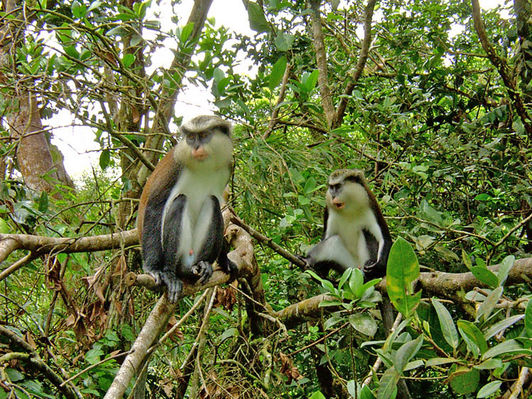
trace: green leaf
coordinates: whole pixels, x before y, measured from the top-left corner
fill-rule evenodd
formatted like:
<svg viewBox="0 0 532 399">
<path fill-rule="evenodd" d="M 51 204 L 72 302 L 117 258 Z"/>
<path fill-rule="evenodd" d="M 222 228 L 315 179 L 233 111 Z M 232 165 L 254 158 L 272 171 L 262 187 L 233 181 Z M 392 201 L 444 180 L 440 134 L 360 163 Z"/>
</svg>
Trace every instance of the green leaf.
<svg viewBox="0 0 532 399">
<path fill-rule="evenodd" d="M 436 298 L 432 298 L 431 300 L 437 314 L 442 332 L 444 338 L 449 345 L 455 350 L 458 346 L 459 342 L 458 333 L 454 323 L 452 317 L 449 312 L 441 302 Z"/>
<path fill-rule="evenodd" d="M 481 355 L 487 351 L 488 347 L 487 343 L 481 331 L 472 323 L 468 321 L 464 320 L 460 320 L 457 322 L 458 328 L 460 333 L 464 339 L 468 343 L 467 337 L 473 342 L 480 351 Z"/>
<path fill-rule="evenodd" d="M 101 349 L 97 348 L 96 348 L 89 350 L 85 355 L 85 361 L 89 364 L 94 364 L 99 362 L 100 361 L 100 357 L 104 355 L 104 353 Z"/>
<path fill-rule="evenodd" d="M 479 398 L 485 398 L 490 396 L 499 390 L 499 388 L 502 383 L 501 381 L 493 381 L 483 386 L 478 392 L 476 397 Z"/>
<path fill-rule="evenodd" d="M 15 369 L 10 368 L 6 368 L 5 371 L 8 377 L 11 382 L 16 382 L 20 381 L 24 379 L 24 375 Z"/>
<path fill-rule="evenodd" d="M 358 397 L 361 399 L 375 399 L 375 397 L 372 392 L 370 388 L 366 385 L 364 386 L 363 386 Z"/>
<path fill-rule="evenodd" d="M 239 335 L 238 329 L 234 327 L 232 327 L 227 329 L 226 329 L 218 339 L 218 343 L 221 343 L 227 339 L 230 338 L 234 337 Z"/>
<path fill-rule="evenodd" d="M 384 373 L 380 380 L 379 387 L 377 393 L 377 397 L 380 399 L 387 399 L 395 397 L 395 393 L 397 388 L 397 384 L 400 378 L 400 375 L 394 367 L 390 367 Z"/>
<path fill-rule="evenodd" d="M 462 249 L 462 260 L 465 266 L 471 271 L 472 267 L 472 264 L 470 256 Z"/>
<path fill-rule="evenodd" d="M 525 311 L 525 333 L 527 337 L 532 338 L 532 298 L 529 298 L 526 310 Z"/>
<path fill-rule="evenodd" d="M 45 213 L 48 209 L 49 203 L 48 195 L 47 193 L 43 191 L 40 196 L 39 199 L 38 204 L 38 208 L 39 212 Z"/>
<path fill-rule="evenodd" d="M 508 255 L 510 256 L 505 257 L 503 261 L 501 263 L 497 272 L 498 284 L 499 286 L 503 286 L 507 278 L 509 272 L 513 266 L 515 261 L 515 257 L 512 255 Z"/>
<path fill-rule="evenodd" d="M 485 332 L 484 337 L 487 341 L 489 339 L 501 331 L 505 330 L 506 329 L 514 324 L 523 318 L 526 315 L 520 314 L 522 315 L 518 315 L 512 316 L 506 319 L 504 319 L 493 325 Z"/>
<path fill-rule="evenodd" d="M 499 281 L 497 277 L 494 273 L 487 269 L 483 267 L 479 266 L 474 266 L 471 270 L 474 276 L 480 281 L 492 288 L 494 288 L 498 286 Z"/>
<path fill-rule="evenodd" d="M 339 281 L 338 285 L 338 289 L 340 289 L 341 290 L 345 283 L 350 277 L 351 273 L 354 269 L 352 268 L 347 268 L 342 275 Z"/>
<path fill-rule="evenodd" d="M 303 88 L 306 93 L 310 93 L 315 87 L 319 76 L 319 72 L 316 68 L 312 73 L 308 74 L 303 74 L 301 81 Z"/>
<path fill-rule="evenodd" d="M 421 335 L 414 340 L 407 342 L 400 347 L 395 354 L 394 366 L 399 373 L 403 372 L 405 367 L 412 357 L 418 352 L 421 347 L 423 343 L 423 336 Z"/>
<path fill-rule="evenodd" d="M 354 293 L 356 299 L 358 299 L 362 296 L 361 288 L 363 285 L 364 278 L 363 273 L 360 269 L 356 268 L 354 268 L 351 274 L 349 281 L 349 286 L 350 290 Z"/>
<path fill-rule="evenodd" d="M 107 149 L 106 149 L 101 152 L 99 160 L 99 164 L 102 170 L 106 169 L 109 166 L 110 162 L 110 151 Z"/>
<path fill-rule="evenodd" d="M 371 338 L 373 338 L 377 331 L 378 327 L 376 322 L 370 314 L 364 313 L 357 313 L 350 315 L 348 319 L 351 325 L 354 329 Z"/>
<path fill-rule="evenodd" d="M 487 359 L 499 356 L 500 355 L 523 354 L 532 354 L 532 351 L 528 349 L 524 349 L 520 343 L 514 339 L 510 339 L 499 344 L 493 347 L 488 350 L 483 354 L 482 359 Z"/>
<path fill-rule="evenodd" d="M 72 15 L 77 18 L 82 18 L 86 15 L 87 9 L 87 7 L 83 4 L 81 4 L 78 0 L 74 0 L 71 5 Z"/>
<path fill-rule="evenodd" d="M 264 15 L 263 11 L 261 6 L 254 2 L 248 1 L 247 6 L 248 16 L 251 29 L 259 33 L 266 32 L 270 32 L 270 26 Z"/>
<path fill-rule="evenodd" d="M 491 359 L 486 360 L 479 364 L 474 366 L 474 368 L 481 370 L 493 370 L 501 367 L 503 362 L 499 359 L 495 358 L 491 358 Z"/>
<path fill-rule="evenodd" d="M 495 307 L 503 292 L 503 287 L 498 287 L 494 289 L 482 303 L 477 310 L 477 314 L 476 319 L 477 321 L 481 319 L 487 320 L 489 316 Z"/>
<path fill-rule="evenodd" d="M 8 224 L 4 219 L 0 218 L 0 234 L 9 234 L 10 232 L 10 228 Z"/>
<path fill-rule="evenodd" d="M 425 366 L 428 367 L 443 365 L 444 364 L 455 363 L 459 361 L 458 359 L 450 358 L 443 358 L 437 357 L 439 358 L 433 358 L 429 359 L 425 362 Z"/>
<path fill-rule="evenodd" d="M 122 60 L 122 62 L 125 68 L 129 68 L 135 61 L 136 58 L 134 54 L 125 54 Z"/>
<path fill-rule="evenodd" d="M 80 55 L 75 46 L 67 46 L 63 48 L 66 54 L 75 59 L 79 59 Z"/>
<path fill-rule="evenodd" d="M 295 35 L 287 34 L 283 32 L 279 32 L 277 36 L 275 37 L 274 42 L 275 45 L 279 51 L 284 52 L 290 50 L 295 39 Z"/>
<path fill-rule="evenodd" d="M 180 37 L 180 41 L 181 43 L 185 43 L 188 39 L 193 31 L 194 27 L 194 23 L 192 22 L 189 23 L 181 29 Z"/>
<path fill-rule="evenodd" d="M 449 379 L 452 390 L 457 394 L 464 395 L 472 393 L 476 391 L 479 383 L 480 378 L 480 374 L 478 370 L 474 369 L 469 369 L 465 367 L 461 367 L 456 371 L 449 376 Z"/>
<path fill-rule="evenodd" d="M 421 296 L 421 291 L 413 295 L 413 283 L 419 276 L 419 264 L 416 256 L 412 248 L 408 242 L 400 237 L 392 246 L 389 256 L 387 266 L 386 282 L 388 295 L 395 308 L 408 318 L 411 315 L 420 302 Z"/>
</svg>

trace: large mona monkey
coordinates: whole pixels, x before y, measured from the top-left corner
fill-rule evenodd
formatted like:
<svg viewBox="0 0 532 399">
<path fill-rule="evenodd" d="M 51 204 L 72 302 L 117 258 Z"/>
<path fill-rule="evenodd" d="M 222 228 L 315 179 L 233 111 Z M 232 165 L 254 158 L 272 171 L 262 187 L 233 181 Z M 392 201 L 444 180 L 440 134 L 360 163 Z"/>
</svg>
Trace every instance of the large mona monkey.
<svg viewBox="0 0 532 399">
<path fill-rule="evenodd" d="M 365 280 L 384 276 L 386 272 L 386 265 L 392 242 L 388 227 L 381 212 L 375 197 L 367 185 L 362 171 L 355 169 L 342 169 L 332 172 L 328 179 L 328 189 L 326 195 L 326 207 L 324 213 L 324 233 L 321 241 L 311 249 L 305 259 L 320 275 L 325 277 L 332 268 L 342 273 L 348 268 L 358 267 L 364 272 Z"/>
<path fill-rule="evenodd" d="M 137 227 L 140 237 L 144 270 L 155 278 L 156 283 L 166 285 L 169 302 L 174 303 L 180 298 L 184 280 L 205 282 L 213 275 L 212 263 L 217 260 L 222 269 L 233 276 L 237 268 L 227 257 L 228 245 L 223 235 L 223 222 L 220 205 L 223 200 L 222 195 L 231 173 L 232 152 L 231 123 L 215 116 L 198 116 L 181 126 L 182 139 L 158 164 L 148 179 L 141 195 L 137 220 Z"/>
</svg>

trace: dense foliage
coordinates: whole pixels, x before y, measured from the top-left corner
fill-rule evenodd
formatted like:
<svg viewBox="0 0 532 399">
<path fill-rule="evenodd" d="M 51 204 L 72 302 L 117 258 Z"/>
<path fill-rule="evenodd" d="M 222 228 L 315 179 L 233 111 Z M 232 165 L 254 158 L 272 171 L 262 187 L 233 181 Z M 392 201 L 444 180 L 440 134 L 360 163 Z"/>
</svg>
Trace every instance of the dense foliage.
<svg viewBox="0 0 532 399">
<path fill-rule="evenodd" d="M 228 203 L 245 223 L 293 254 L 302 254 L 321 237 L 326 176 L 336 168 L 362 168 L 380 204 L 394 238 L 386 285 L 391 302 L 404 318 L 390 334 L 383 327 L 377 311 L 381 298 L 376 281 L 364 284 L 358 269 L 326 280 L 296 267 L 264 242 L 254 245 L 267 305 L 261 312 L 272 325 L 262 331 L 252 329 L 245 292 L 218 288 L 215 307 L 193 315 L 154 354 L 147 369 L 146 386 L 150 397 L 172 397 L 188 387 L 187 397 L 393 398 L 400 377 L 407 377 L 411 397 L 498 397 L 509 390 L 522 389 L 522 398 L 532 393 L 519 379 L 530 381 L 532 342 L 531 280 L 504 286 L 515 260 L 527 258 L 532 251 L 531 117 L 532 36 L 526 26 L 531 17 L 531 1 L 519 1 L 481 13 L 487 39 L 496 57 L 483 47 L 470 2 L 430 0 L 368 2 L 245 1 L 253 36 L 244 36 L 199 15 L 183 15 L 178 2 L 94 1 L 5 4 L 1 15 L 0 107 L 3 119 L 1 134 L 0 232 L 51 237 L 86 237 L 134 229 L 138 197 L 149 171 L 175 141 L 172 134 L 185 116 L 174 103 L 177 94 L 190 84 L 210 89 L 218 113 L 234 122 L 235 162 Z M 13 253 L 1 265 L 0 397 L 58 397 L 58 385 L 31 359 L 40 359 L 85 397 L 103 397 L 159 294 L 124 283 L 127 270 L 141 273 L 138 246 L 121 245 L 110 251 L 63 253 L 52 248 Z M 77 182 L 75 188 L 52 181 L 52 190 L 39 192 L 28 188 L 17 148 L 22 142 L 8 119 L 28 95 L 35 96 L 48 139 L 66 110 L 73 116 L 75 126 L 90 128 L 100 146 L 99 170 Z M 463 273 L 471 270 L 483 288 L 413 288 L 413 282 L 425 271 Z M 329 295 L 321 305 L 321 318 L 287 327 L 271 315 L 321 292 Z M 327 71 L 317 61 L 319 39 L 314 31 L 318 6 Z M 195 297 L 184 298 L 170 326 L 195 303 Z M 382 368 L 363 384 L 378 356 Z M 365 36 L 370 39 L 367 60 L 361 64 Z M 242 73 L 237 63 L 250 63 L 254 73 Z M 171 14 L 171 22 L 161 27 L 160 16 Z M 372 20 L 371 39 L 362 29 Z M 210 6 L 208 1 L 197 1 L 193 9 Z M 495 272 L 486 266 L 501 264 Z"/>
</svg>

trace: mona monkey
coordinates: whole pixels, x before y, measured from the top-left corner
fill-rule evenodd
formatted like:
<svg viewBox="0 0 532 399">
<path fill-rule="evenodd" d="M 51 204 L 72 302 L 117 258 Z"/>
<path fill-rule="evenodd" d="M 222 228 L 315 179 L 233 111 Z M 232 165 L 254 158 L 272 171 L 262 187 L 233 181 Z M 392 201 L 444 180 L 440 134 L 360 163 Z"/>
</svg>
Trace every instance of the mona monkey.
<svg viewBox="0 0 532 399">
<path fill-rule="evenodd" d="M 182 279 L 205 282 L 210 278 L 213 272 L 212 263 L 217 260 L 222 269 L 233 276 L 237 268 L 227 257 L 228 245 L 223 235 L 223 221 L 220 207 L 223 192 L 231 173 L 232 152 L 231 123 L 215 116 L 199 116 L 182 125 L 180 129 L 183 138 L 158 164 L 148 179 L 141 195 L 137 220 L 137 227 L 140 237 L 144 270 L 153 276 L 157 284 L 166 284 L 169 302 L 175 303 L 180 297 L 183 285 Z"/>
<path fill-rule="evenodd" d="M 381 212 L 375 197 L 367 185 L 362 171 L 355 169 L 341 169 L 335 171 L 329 176 L 326 197 L 326 207 L 324 213 L 324 233 L 321 241 L 309 251 L 306 260 L 321 276 L 326 276 L 331 268 L 343 273 L 348 267 L 359 267 L 364 272 L 365 280 L 385 276 L 387 261 L 392 242 L 388 227 Z"/>
</svg>

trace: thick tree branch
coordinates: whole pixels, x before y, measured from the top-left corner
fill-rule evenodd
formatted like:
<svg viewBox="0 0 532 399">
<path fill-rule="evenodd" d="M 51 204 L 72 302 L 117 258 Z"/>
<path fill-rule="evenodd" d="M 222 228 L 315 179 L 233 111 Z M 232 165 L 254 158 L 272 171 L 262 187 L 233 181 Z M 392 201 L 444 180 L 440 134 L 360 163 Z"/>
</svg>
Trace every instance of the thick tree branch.
<svg viewBox="0 0 532 399">
<path fill-rule="evenodd" d="M 318 81 L 321 97 L 321 102 L 327 122 L 327 126 L 331 128 L 335 115 L 335 111 L 332 99 L 332 95 L 328 81 L 328 76 L 327 59 L 322 28 L 320 12 L 320 0 L 310 0 L 311 16 L 311 23 L 313 39 L 313 43 L 316 55 L 316 61 L 319 73 L 318 77 Z"/>
<path fill-rule="evenodd" d="M 371 31 L 372 19 L 376 2 L 376 0 L 369 0 L 365 9 L 364 32 L 364 38 L 356 67 L 346 88 L 338 106 L 332 125 L 332 129 L 339 127 L 342 123 L 345 112 L 349 99 L 349 97 L 353 91 L 358 80 L 361 76 L 368 58 L 371 39 Z"/>
<path fill-rule="evenodd" d="M 105 250 L 138 244 L 138 235 L 136 229 L 121 232 L 95 236 L 74 238 L 50 237 L 21 234 L 0 234 L 0 262 L 3 262 L 15 249 L 23 249 L 31 251 L 36 254 L 40 254 L 53 252 L 55 253 L 62 252 L 66 253 L 79 252 L 89 252 Z"/>
<path fill-rule="evenodd" d="M 484 287 L 485 285 L 474 277 L 471 272 L 463 273 L 429 272 L 420 273 L 418 283 L 423 290 L 425 295 L 433 295 L 443 298 L 448 298 L 457 301 L 463 302 L 465 300 L 458 294 L 461 292 L 466 292 L 478 287 Z M 291 328 L 305 321 L 314 320 L 320 317 L 321 311 L 331 312 L 338 309 L 333 307 L 319 308 L 319 304 L 324 300 L 331 300 L 332 298 L 325 294 L 321 294 L 291 305 L 273 314 L 289 328 Z M 510 271 L 507 279 L 505 285 L 509 286 L 521 283 L 532 281 L 532 258 L 525 258 L 515 261 L 514 265 Z M 382 292 L 386 292 L 386 282 L 384 278 L 377 287 Z M 494 272 L 498 271 L 499 265 L 495 265 L 488 268 Z"/>
</svg>

